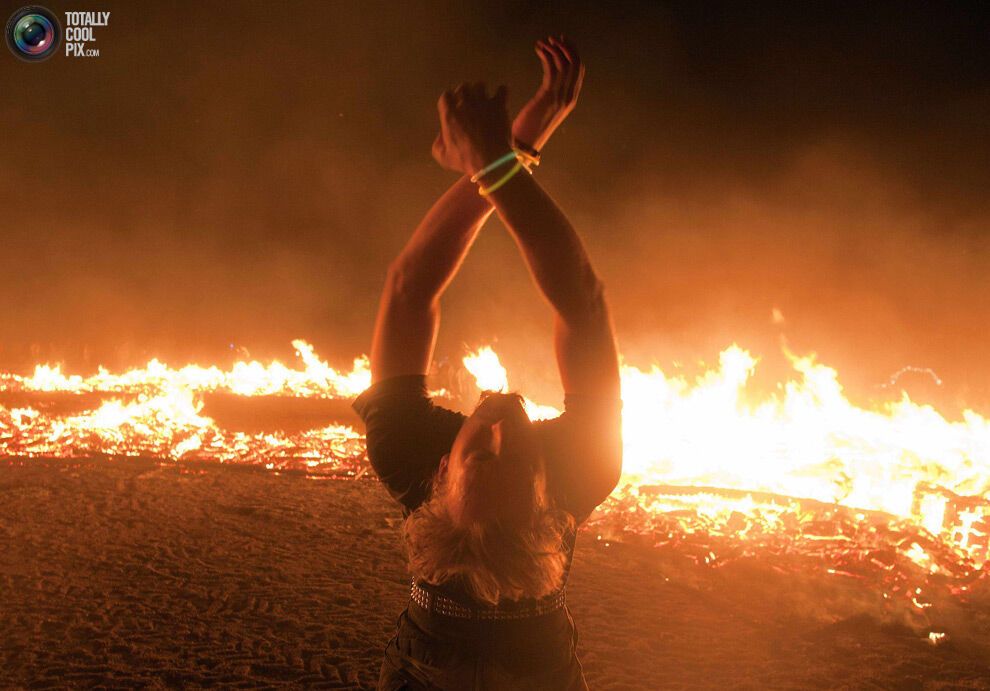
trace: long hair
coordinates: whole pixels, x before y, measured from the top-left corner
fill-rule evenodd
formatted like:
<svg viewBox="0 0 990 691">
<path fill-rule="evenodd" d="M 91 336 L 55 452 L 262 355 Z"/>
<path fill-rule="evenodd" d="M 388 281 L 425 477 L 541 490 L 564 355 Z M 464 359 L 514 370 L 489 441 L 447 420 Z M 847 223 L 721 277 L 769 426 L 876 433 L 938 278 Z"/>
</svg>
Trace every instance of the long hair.
<svg viewBox="0 0 990 691">
<path fill-rule="evenodd" d="M 432 496 L 409 515 L 404 524 L 404 535 L 410 571 L 416 577 L 433 585 L 456 580 L 477 600 L 494 605 L 501 599 L 517 600 L 526 597 L 539 598 L 552 593 L 562 587 L 568 556 L 563 544 L 564 535 L 575 528 L 574 518 L 541 497 L 537 502 L 530 520 L 518 525 L 506 526 L 496 520 L 464 526 L 455 525 L 444 503 L 445 484 L 440 477 L 434 479 Z"/>
</svg>

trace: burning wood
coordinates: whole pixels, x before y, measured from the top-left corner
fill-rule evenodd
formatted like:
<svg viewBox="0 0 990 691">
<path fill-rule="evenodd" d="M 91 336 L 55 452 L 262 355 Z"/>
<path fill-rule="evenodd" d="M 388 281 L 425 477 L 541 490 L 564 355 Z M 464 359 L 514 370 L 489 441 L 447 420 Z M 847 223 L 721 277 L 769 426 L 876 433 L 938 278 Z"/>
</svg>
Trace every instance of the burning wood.
<svg viewBox="0 0 990 691">
<path fill-rule="evenodd" d="M 930 406 L 916 404 L 908 398 L 867 410 L 846 400 L 835 371 L 808 358 L 790 356 L 799 378 L 784 384 L 779 395 L 753 402 L 745 390 L 757 360 L 735 345 L 722 352 L 719 365 L 693 380 L 623 366 L 625 474 L 623 483 L 587 526 L 605 542 L 618 540 L 673 550 L 711 569 L 760 554 L 785 571 L 817 569 L 835 577 L 859 579 L 874 584 L 879 597 L 922 614 L 940 597 L 964 598 L 987 586 L 990 555 L 990 420 L 966 410 L 961 421 L 949 421 Z M 319 359 L 308 344 L 296 340 L 297 366 L 239 361 L 229 371 L 191 366 L 175 370 L 157 361 L 119 375 L 102 370 L 90 378 L 63 374 L 58 367 L 38 366 L 32 376 L 0 375 L 0 458 L 146 457 L 181 463 L 223 462 L 305 472 L 313 476 L 362 476 L 367 469 L 362 436 L 355 431 L 348 401 L 370 383 L 366 360 L 357 359 L 351 372 L 338 372 Z M 481 388 L 508 389 L 508 376 L 494 352 L 486 347 L 466 357 L 463 364 Z M 532 418 L 554 417 L 558 410 L 526 400 Z"/>
</svg>

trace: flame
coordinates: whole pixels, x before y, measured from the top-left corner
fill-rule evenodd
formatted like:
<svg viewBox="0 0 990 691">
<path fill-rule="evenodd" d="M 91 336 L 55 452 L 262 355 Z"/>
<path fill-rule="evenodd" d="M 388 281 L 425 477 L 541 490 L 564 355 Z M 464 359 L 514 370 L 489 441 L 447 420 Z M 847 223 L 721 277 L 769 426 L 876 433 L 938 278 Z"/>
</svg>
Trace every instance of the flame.
<svg viewBox="0 0 990 691">
<path fill-rule="evenodd" d="M 154 359 L 144 367 L 114 375 L 103 368 L 90 377 L 63 374 L 59 366 L 37 365 L 32 376 L 0 375 L 0 392 L 99 394 L 99 407 L 79 413 L 62 416 L 45 414 L 33 407 L 0 408 L 0 456 L 16 457 L 139 456 L 171 460 L 202 460 L 252 462 L 275 468 L 307 465 L 314 459 L 327 458 L 335 464 L 358 462 L 363 456 L 360 434 L 350 427 L 339 424 L 295 434 L 250 434 L 225 431 L 203 413 L 203 394 L 220 392 L 243 396 L 276 395 L 313 398 L 350 398 L 371 384 L 367 358 L 356 358 L 351 372 L 338 372 L 319 359 L 310 344 L 299 340 L 291 342 L 302 366 L 293 369 L 280 363 L 236 362 L 229 371 L 192 365 L 175 370 Z"/>
<path fill-rule="evenodd" d="M 507 370 L 502 366 L 497 355 L 490 346 L 485 346 L 464 357 L 463 364 L 470 374 L 475 378 L 476 384 L 482 391 L 494 391 L 503 392 L 507 390 L 508 386 Z"/>
<path fill-rule="evenodd" d="M 990 581 L 990 421 L 970 409 L 958 421 L 949 421 L 931 406 L 914 402 L 905 392 L 898 400 L 865 409 L 846 399 L 836 371 L 813 357 L 785 352 L 797 376 L 760 401 L 749 389 L 758 361 L 750 353 L 734 344 L 720 353 L 718 365 L 693 379 L 668 375 L 656 365 L 647 371 L 623 363 L 621 370 L 623 409 L 624 473 L 620 486 L 589 522 L 600 538 L 637 540 L 656 547 L 675 546 L 703 565 L 716 568 L 737 558 L 757 554 L 818 555 L 829 575 L 872 580 L 892 607 L 902 602 L 917 615 L 932 606 L 928 592 L 969 593 L 975 584 Z M 506 389 L 505 371 L 493 353 L 480 351 L 469 367 L 480 383 L 494 381 Z M 558 412 L 541 406 L 541 417 L 554 417 Z M 795 563 L 794 571 L 806 570 L 805 562 Z"/>
<path fill-rule="evenodd" d="M 492 391 L 505 392 L 509 389 L 507 371 L 501 364 L 497 355 L 490 346 L 485 346 L 463 357 L 463 363 L 465 368 L 475 379 L 476 386 L 483 391 Z M 561 411 L 551 406 L 541 405 L 523 396 L 525 410 L 531 420 L 541 420 L 553 418 L 559 415 Z"/>
<path fill-rule="evenodd" d="M 304 367 L 300 369 L 292 369 L 276 361 L 266 365 L 256 362 L 236 362 L 228 373 L 214 366 L 206 368 L 191 365 L 175 370 L 155 359 L 151 360 L 145 368 L 132 369 L 120 375 L 112 374 L 101 367 L 96 375 L 86 378 L 76 375 L 63 375 L 60 366 L 37 365 L 32 376 L 0 375 L 0 390 L 87 392 L 128 392 L 139 390 L 187 391 L 192 392 L 223 391 L 246 396 L 281 394 L 300 396 L 345 397 L 356 395 L 370 384 L 370 371 L 366 357 L 356 358 L 351 372 L 345 374 L 336 371 L 316 356 L 313 346 L 298 338 L 291 343 Z"/>
<path fill-rule="evenodd" d="M 990 546 L 990 420 L 970 409 L 951 421 L 929 405 L 912 401 L 906 393 L 894 401 L 861 408 L 846 398 L 836 371 L 810 356 L 785 352 L 796 374 L 769 395 L 758 396 L 751 387 L 758 359 L 734 344 L 720 353 L 718 363 L 695 378 L 621 365 L 623 409 L 624 475 L 619 487 L 588 523 L 602 541 L 639 540 L 656 547 L 673 546 L 714 569 L 743 556 L 759 553 L 817 555 L 831 577 L 874 579 L 885 601 L 896 601 L 923 613 L 942 588 L 960 596 L 987 579 Z M 296 432 L 245 433 L 225 430 L 204 410 L 204 397 L 215 392 L 240 397 L 276 396 L 317 399 L 349 399 L 371 384 L 367 358 L 356 358 L 349 372 L 337 371 L 321 360 L 307 342 L 296 340 L 294 367 L 279 363 L 237 362 L 227 369 L 189 365 L 176 370 L 157 360 L 118 375 L 102 369 L 90 377 L 64 373 L 59 366 L 38 365 L 29 377 L 0 373 L 0 457 L 142 456 L 169 461 L 210 461 L 250 463 L 276 470 L 294 468 L 314 476 L 340 474 L 360 477 L 367 469 L 363 437 L 342 422 Z M 494 350 L 486 346 L 467 355 L 462 362 L 481 390 L 509 390 L 509 376 Z M 526 410 L 532 419 L 554 418 L 560 411 L 525 398 Z M 66 413 L 47 406 L 45 395 L 69 396 L 77 405 Z"/>
<path fill-rule="evenodd" d="M 647 372 L 625 364 L 621 367 L 625 480 L 634 485 L 664 484 L 715 487 L 773 493 L 918 519 L 930 532 L 939 533 L 945 521 L 946 497 L 930 494 L 918 497 L 919 489 L 931 483 L 957 494 L 987 498 L 990 493 L 990 421 L 969 409 L 959 422 L 948 421 L 931 406 L 913 403 L 905 392 L 899 400 L 868 411 L 856 406 L 845 397 L 835 369 L 816 363 L 814 356 L 787 355 L 801 379 L 785 383 L 782 393 L 752 405 L 746 389 L 756 369 L 757 359 L 735 344 L 721 352 L 718 366 L 693 380 L 669 376 L 656 366 Z M 465 357 L 465 364 L 483 388 L 507 389 L 507 373 L 489 347 Z M 542 418 L 556 416 L 560 411 L 541 405 Z"/>
</svg>

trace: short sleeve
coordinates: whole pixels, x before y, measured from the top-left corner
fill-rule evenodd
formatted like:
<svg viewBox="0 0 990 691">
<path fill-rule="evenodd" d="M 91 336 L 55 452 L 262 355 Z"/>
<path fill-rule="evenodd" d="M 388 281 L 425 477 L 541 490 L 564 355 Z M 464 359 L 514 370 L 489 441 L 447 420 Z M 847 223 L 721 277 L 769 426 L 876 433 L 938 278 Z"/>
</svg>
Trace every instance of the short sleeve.
<svg viewBox="0 0 990 691">
<path fill-rule="evenodd" d="M 365 424 L 367 452 L 370 463 L 391 495 L 409 512 L 416 509 L 429 496 L 431 483 L 443 455 L 447 454 L 465 418 L 462 414 L 435 405 L 427 392 L 425 375 L 403 375 L 376 382 L 353 401 L 353 407 Z"/>
<path fill-rule="evenodd" d="M 565 411 L 556 418 L 536 423 L 542 450 L 546 461 L 548 493 L 555 499 L 558 507 L 572 514 L 579 523 L 584 521 L 598 505 L 606 499 L 616 486 L 621 472 L 622 458 L 621 419 L 622 401 L 614 398 L 569 394 L 565 396 Z"/>
</svg>

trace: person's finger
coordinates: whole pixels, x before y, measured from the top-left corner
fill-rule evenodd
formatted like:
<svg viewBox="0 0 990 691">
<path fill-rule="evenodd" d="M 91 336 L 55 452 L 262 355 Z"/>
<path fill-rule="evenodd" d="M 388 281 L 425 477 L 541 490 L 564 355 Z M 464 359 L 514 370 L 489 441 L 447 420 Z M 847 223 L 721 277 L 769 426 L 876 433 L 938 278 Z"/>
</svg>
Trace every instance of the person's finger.
<svg viewBox="0 0 990 691">
<path fill-rule="evenodd" d="M 573 59 L 568 47 L 564 44 L 562 40 L 554 37 L 548 37 L 551 43 L 568 63 L 572 63 Z"/>
<path fill-rule="evenodd" d="M 555 40 L 555 44 L 559 50 L 567 56 L 568 62 L 568 68 L 565 75 L 564 91 L 568 100 L 574 100 L 583 80 L 583 74 L 584 68 L 573 42 L 562 35 Z"/>
<path fill-rule="evenodd" d="M 559 39 L 555 37 L 548 37 L 548 42 L 555 52 L 560 57 L 564 64 L 565 68 L 569 67 L 571 63 L 570 57 Z"/>
<path fill-rule="evenodd" d="M 558 48 L 551 42 L 547 44 L 547 51 L 555 67 L 557 72 L 563 72 L 566 68 L 568 64 L 560 49 Z"/>
<path fill-rule="evenodd" d="M 566 68 L 562 75 L 561 92 L 568 103 L 576 100 L 583 76 L 581 71 L 583 67 L 572 42 L 569 41 L 562 35 L 554 40 L 554 44 L 558 51 L 565 56 L 567 63 Z"/>
<path fill-rule="evenodd" d="M 557 71 L 556 65 L 553 62 L 551 53 L 547 47 L 541 46 L 535 50 L 543 68 L 544 77 L 548 79 L 552 78 L 556 75 Z"/>
<path fill-rule="evenodd" d="M 569 88 L 568 101 L 572 102 L 576 101 L 581 90 L 585 75 L 586 70 L 583 64 L 578 66 L 576 78 L 573 83 Z"/>
<path fill-rule="evenodd" d="M 549 57 L 543 48 L 538 45 L 533 48 L 541 64 L 542 75 L 541 88 L 548 89 L 552 85 L 553 77 L 555 70 Z"/>
<path fill-rule="evenodd" d="M 581 63 L 580 55 L 574 42 L 562 34 L 560 40 L 560 44 L 565 51 L 571 63 L 577 65 Z"/>
<path fill-rule="evenodd" d="M 558 67 L 553 58 L 553 52 L 549 45 L 541 40 L 536 43 L 537 53 L 548 73 L 552 76 L 558 72 Z"/>
<path fill-rule="evenodd" d="M 577 92 L 580 88 L 583 79 L 584 69 L 583 65 L 578 64 L 571 64 L 566 75 L 564 87 L 568 100 L 573 100 Z"/>
<path fill-rule="evenodd" d="M 538 41 L 534 47 L 534 50 L 544 69 L 544 71 L 549 71 L 551 68 L 548 57 L 543 46 Z"/>
</svg>

